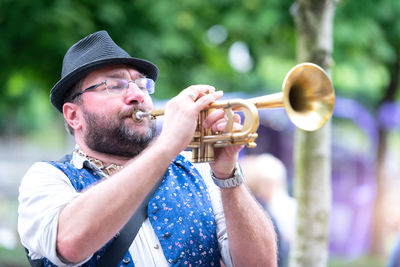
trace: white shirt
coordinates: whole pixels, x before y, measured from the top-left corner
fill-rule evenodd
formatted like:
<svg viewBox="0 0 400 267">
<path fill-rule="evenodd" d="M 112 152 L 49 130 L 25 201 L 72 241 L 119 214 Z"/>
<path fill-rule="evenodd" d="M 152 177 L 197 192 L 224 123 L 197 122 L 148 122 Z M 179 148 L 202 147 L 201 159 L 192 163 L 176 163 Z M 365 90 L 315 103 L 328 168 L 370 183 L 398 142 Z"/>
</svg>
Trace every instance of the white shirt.
<svg viewBox="0 0 400 267">
<path fill-rule="evenodd" d="M 37 162 L 28 171 L 23 178 L 19 189 L 18 230 L 21 240 L 22 245 L 29 250 L 29 256 L 33 259 L 39 259 L 45 257 L 58 266 L 78 266 L 90 259 L 90 257 L 84 261 L 76 265 L 66 264 L 58 257 L 56 250 L 56 242 L 58 218 L 60 212 L 63 207 L 82 193 L 76 192 L 69 179 L 62 171 L 50 164 L 45 162 Z M 147 218 L 142 225 L 129 249 L 136 266 L 169 266 L 164 254 L 157 236 L 154 231 L 149 220 Z M 219 188 L 213 183 L 210 174 L 210 168 L 208 164 L 195 164 L 196 168 L 202 176 L 206 184 L 211 198 L 211 202 L 214 212 L 219 247 L 222 259 L 224 263 L 227 267 L 232 266 L 229 249 L 225 221 L 220 192 Z M 74 152 L 72 161 L 75 167 L 82 168 L 84 159 Z"/>
</svg>

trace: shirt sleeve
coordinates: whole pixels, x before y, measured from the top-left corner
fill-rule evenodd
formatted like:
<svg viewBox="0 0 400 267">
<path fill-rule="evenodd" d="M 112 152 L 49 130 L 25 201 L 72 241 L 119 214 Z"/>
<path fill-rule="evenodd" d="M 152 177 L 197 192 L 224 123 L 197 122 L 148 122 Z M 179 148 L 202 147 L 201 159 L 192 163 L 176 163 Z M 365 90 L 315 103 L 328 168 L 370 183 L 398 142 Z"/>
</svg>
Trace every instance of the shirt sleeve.
<svg viewBox="0 0 400 267">
<path fill-rule="evenodd" d="M 224 263 L 226 267 L 231 267 L 233 266 L 229 249 L 228 234 L 227 234 L 225 217 L 222 204 L 221 193 L 219 187 L 215 185 L 211 177 L 210 172 L 210 168 L 209 164 L 205 163 L 198 163 L 200 164 L 195 164 L 196 168 L 199 172 L 203 178 L 207 186 L 211 199 L 211 203 L 213 208 L 216 225 L 219 247 L 221 256 Z"/>
<path fill-rule="evenodd" d="M 59 213 L 65 205 L 79 195 L 75 190 L 68 178 L 61 170 L 48 163 L 42 162 L 38 162 L 31 167 L 22 179 L 19 189 L 18 226 L 18 232 L 20 236 L 22 245 L 29 250 L 29 256 L 33 259 L 39 259 L 44 257 L 48 259 L 57 266 L 74 266 L 65 263 L 58 257 L 56 249 L 56 242 Z M 76 265 L 79 266 L 90 258 Z"/>
</svg>

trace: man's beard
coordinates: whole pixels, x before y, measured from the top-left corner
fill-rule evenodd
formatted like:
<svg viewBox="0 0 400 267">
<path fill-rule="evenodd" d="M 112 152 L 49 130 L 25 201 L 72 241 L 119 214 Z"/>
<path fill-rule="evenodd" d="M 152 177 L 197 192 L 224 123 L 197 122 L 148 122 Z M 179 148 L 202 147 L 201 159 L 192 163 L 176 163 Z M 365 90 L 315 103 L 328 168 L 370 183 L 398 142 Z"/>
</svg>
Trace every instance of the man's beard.
<svg viewBox="0 0 400 267">
<path fill-rule="evenodd" d="M 127 127 L 124 121 L 127 117 L 127 112 L 119 114 L 117 120 L 108 117 L 104 117 L 94 113 L 89 112 L 83 107 L 84 116 L 87 126 L 87 128 L 84 134 L 84 138 L 85 142 L 89 148 L 95 151 L 106 154 L 129 158 L 133 158 L 143 151 L 149 144 L 154 137 L 155 133 L 155 121 L 149 121 L 149 127 L 146 133 L 143 134 L 138 132 L 131 128 Z"/>
</svg>

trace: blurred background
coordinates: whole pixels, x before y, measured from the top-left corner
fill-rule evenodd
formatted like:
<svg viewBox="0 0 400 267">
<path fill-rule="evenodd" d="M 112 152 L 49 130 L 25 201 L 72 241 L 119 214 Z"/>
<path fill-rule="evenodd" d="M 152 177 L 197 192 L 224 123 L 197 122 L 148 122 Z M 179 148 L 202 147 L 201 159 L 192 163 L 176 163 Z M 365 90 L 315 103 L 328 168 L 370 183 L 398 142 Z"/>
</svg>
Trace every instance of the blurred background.
<svg viewBox="0 0 400 267">
<path fill-rule="evenodd" d="M 74 143 L 64 129 L 62 116 L 49 103 L 49 91 L 60 77 L 63 55 L 73 43 L 90 33 L 105 29 L 118 44 L 133 56 L 147 59 L 158 65 L 160 72 L 154 99 L 160 106 L 187 86 L 198 83 L 211 84 L 224 91 L 226 98 L 246 98 L 279 92 L 285 75 L 296 63 L 296 35 L 291 10 L 294 0 L 156 0 L 152 1 L 104 0 L 57 0 L 0 0 L 0 266 L 29 266 L 16 230 L 18 185 L 30 165 L 36 161 L 57 159 L 72 150 Z M 337 97 L 332 122 L 332 211 L 330 221 L 329 266 L 385 266 L 395 245 L 400 224 L 400 103 L 399 99 L 400 47 L 400 0 L 341 0 L 337 5 L 334 22 L 334 46 L 331 73 Z M 245 149 L 242 155 L 269 153 L 280 159 L 287 170 L 287 192 L 292 196 L 293 172 L 293 139 L 294 129 L 283 110 L 262 110 L 256 149 Z M 375 209 L 378 199 L 380 209 Z"/>
</svg>

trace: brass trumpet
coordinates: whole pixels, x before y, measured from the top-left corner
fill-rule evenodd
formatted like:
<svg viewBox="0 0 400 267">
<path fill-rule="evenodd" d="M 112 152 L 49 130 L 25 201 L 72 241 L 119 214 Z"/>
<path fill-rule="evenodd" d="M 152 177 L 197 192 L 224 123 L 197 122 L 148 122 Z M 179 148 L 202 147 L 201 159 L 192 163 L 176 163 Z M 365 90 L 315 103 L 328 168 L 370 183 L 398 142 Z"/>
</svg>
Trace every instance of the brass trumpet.
<svg viewBox="0 0 400 267">
<path fill-rule="evenodd" d="M 259 120 L 258 109 L 273 108 L 284 108 L 287 114 L 294 125 L 299 128 L 306 131 L 315 131 L 322 127 L 330 118 L 334 109 L 335 95 L 333 85 L 325 71 L 317 65 L 310 63 L 301 63 L 292 68 L 285 77 L 282 87 L 282 92 L 244 100 L 240 99 L 236 99 L 224 101 L 217 101 L 209 105 L 208 108 L 200 112 L 198 120 L 198 125 L 192 141 L 188 147 L 192 149 L 192 162 L 214 162 L 214 148 L 235 145 L 245 145 L 249 147 L 256 147 L 254 140 L 259 136 L 256 132 L 259 126 Z M 224 109 L 227 116 L 227 125 L 223 133 L 212 133 L 210 129 L 204 129 L 201 124 L 212 109 Z M 143 117 L 149 116 L 153 119 L 164 114 L 164 110 L 157 110 L 150 113 L 139 111 L 133 114 L 133 118 L 139 122 Z M 234 120 L 234 111 L 242 111 L 244 115 L 243 128 L 239 131 L 233 130 Z"/>
</svg>

